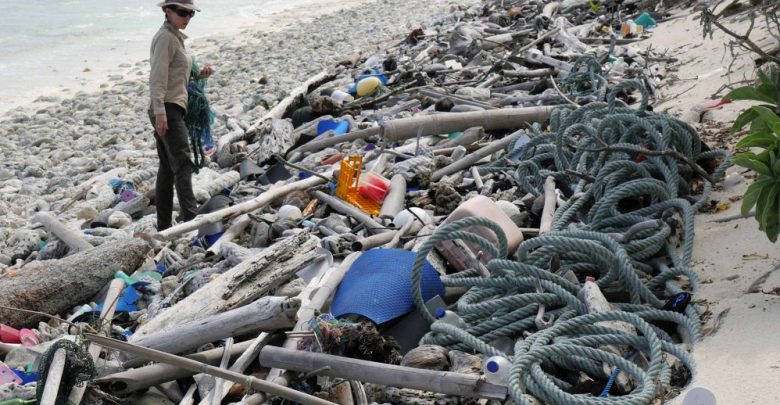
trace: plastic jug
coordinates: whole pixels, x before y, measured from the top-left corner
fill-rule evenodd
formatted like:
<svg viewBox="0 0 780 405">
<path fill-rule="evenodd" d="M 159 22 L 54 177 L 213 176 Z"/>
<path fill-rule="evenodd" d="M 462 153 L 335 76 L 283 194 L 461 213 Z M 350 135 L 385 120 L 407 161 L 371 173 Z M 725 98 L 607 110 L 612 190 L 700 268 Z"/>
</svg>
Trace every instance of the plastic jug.
<svg viewBox="0 0 780 405">
<path fill-rule="evenodd" d="M 468 327 L 463 319 L 453 312 L 440 307 L 435 312 L 435 316 L 438 321 L 446 323 L 454 326 L 464 330 L 468 328 Z"/>
<path fill-rule="evenodd" d="M 501 356 L 493 356 L 487 359 L 486 359 L 483 365 L 483 370 L 486 381 L 492 384 L 503 385 L 507 385 L 507 382 L 511 366 L 511 362 L 507 359 Z"/>
</svg>

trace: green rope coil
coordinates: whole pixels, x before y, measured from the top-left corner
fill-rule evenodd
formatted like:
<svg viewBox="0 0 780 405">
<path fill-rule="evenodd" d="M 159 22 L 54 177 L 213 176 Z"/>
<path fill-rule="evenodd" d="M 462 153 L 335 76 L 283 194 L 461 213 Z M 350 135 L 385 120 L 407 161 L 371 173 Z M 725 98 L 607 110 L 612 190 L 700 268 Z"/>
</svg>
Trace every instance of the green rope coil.
<svg viewBox="0 0 780 405">
<path fill-rule="evenodd" d="M 701 338 L 701 322 L 696 308 L 690 305 L 681 313 L 662 309 L 664 298 L 683 292 L 679 279 L 687 280 L 688 291 L 695 294 L 700 282 L 690 266 L 693 249 L 695 211 L 707 202 L 712 183 L 697 176 L 688 163 L 711 159 L 721 160 L 709 178 L 719 180 L 731 162 L 727 150 L 707 150 L 691 125 L 648 110 L 649 94 L 639 81 L 624 82 L 608 89 L 597 64 L 587 58 L 575 62 L 575 71 L 561 87 L 576 95 L 595 96 L 598 101 L 581 107 L 565 106 L 552 111 L 549 132 L 543 133 L 536 126 L 529 131 L 530 140 L 517 148 L 510 148 L 502 159 L 477 167 L 480 173 L 498 172 L 513 176 L 524 192 L 542 196 L 544 179 L 552 175 L 561 190 L 570 190 L 554 214 L 552 232 L 522 242 L 511 257 L 506 254 L 506 239 L 498 226 L 484 218 L 465 218 L 438 229 L 418 252 L 412 271 L 413 295 L 416 307 L 432 327 L 421 342 L 511 359 L 513 364 L 508 383 L 511 397 L 518 405 L 527 404 L 526 392 L 547 404 L 648 404 L 670 385 L 672 370 L 663 357 L 674 356 L 692 373 L 696 372 L 688 349 Z M 465 330 L 436 320 L 425 308 L 420 291 L 420 272 L 426 256 L 440 241 L 462 239 L 474 243 L 494 258 L 485 266 L 491 275 L 482 277 L 473 269 L 441 278 L 444 286 L 468 288 L 454 308 L 467 325 Z M 545 371 L 552 364 L 559 369 L 606 380 L 603 364 L 618 367 L 639 384 L 627 395 L 603 398 L 567 392 L 573 383 Z M 589 313 L 577 296 L 581 286 L 563 275 L 572 271 L 580 281 L 592 275 L 601 289 L 618 289 L 626 295 L 625 302 L 613 302 L 616 312 Z M 490 342 L 503 337 L 514 339 L 529 331 L 531 335 L 517 343 L 514 356 L 498 351 Z M 643 368 L 605 347 L 622 347 L 642 354 L 649 362 Z M 639 91 L 641 99 L 638 109 L 629 109 L 616 96 L 630 89 Z M 556 319 L 550 328 L 539 330 L 534 320 L 542 304 Z M 500 246 L 494 247 L 488 240 L 465 229 L 470 226 L 486 226 L 496 234 Z M 615 321 L 631 324 L 639 333 L 635 336 L 598 323 Z M 691 195 L 693 182 L 703 182 L 700 195 Z M 553 258 L 559 259 L 560 267 L 550 268 Z M 675 334 L 667 328 L 661 324 L 674 325 Z M 677 160 L 680 154 L 688 161 Z"/>
</svg>

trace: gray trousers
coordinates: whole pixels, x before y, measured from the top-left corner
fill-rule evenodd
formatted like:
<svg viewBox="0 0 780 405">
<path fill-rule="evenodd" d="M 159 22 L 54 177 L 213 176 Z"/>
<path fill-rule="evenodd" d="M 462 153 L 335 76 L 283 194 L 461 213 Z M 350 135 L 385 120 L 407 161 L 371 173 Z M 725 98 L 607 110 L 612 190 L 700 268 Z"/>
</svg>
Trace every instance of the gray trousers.
<svg viewBox="0 0 780 405">
<path fill-rule="evenodd" d="M 156 181 L 155 194 L 155 200 L 157 216 L 157 227 L 159 231 L 170 227 L 172 223 L 173 200 L 175 187 L 181 210 L 178 222 L 188 221 L 196 216 L 197 206 L 192 187 L 192 175 L 194 168 L 189 142 L 189 135 L 184 120 L 185 110 L 180 106 L 170 103 L 165 103 L 168 126 L 168 131 L 163 137 L 154 132 L 159 160 L 159 167 Z M 149 115 L 153 128 L 155 124 L 155 116 L 150 108 Z"/>
</svg>

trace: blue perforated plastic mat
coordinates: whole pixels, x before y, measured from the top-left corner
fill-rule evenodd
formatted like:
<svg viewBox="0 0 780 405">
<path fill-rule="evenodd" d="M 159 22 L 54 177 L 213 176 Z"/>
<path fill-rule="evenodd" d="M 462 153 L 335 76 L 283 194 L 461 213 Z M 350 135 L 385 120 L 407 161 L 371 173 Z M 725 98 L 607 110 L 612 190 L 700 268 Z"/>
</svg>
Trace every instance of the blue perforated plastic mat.
<svg viewBox="0 0 780 405">
<path fill-rule="evenodd" d="M 336 317 L 348 314 L 358 314 L 370 319 L 378 325 L 405 315 L 414 309 L 411 287 L 411 271 L 416 253 L 399 249 L 374 249 L 365 252 L 353 263 L 337 290 L 331 306 L 331 312 Z M 435 296 L 444 294 L 444 288 L 436 270 L 426 261 L 421 272 L 422 298 L 426 301 Z"/>
</svg>

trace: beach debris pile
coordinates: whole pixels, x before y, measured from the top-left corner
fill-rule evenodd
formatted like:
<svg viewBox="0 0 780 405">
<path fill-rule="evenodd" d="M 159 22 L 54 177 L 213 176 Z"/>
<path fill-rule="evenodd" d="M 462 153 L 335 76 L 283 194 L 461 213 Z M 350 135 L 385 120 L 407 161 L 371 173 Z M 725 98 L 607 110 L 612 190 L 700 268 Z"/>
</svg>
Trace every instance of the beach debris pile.
<svg viewBox="0 0 780 405">
<path fill-rule="evenodd" d="M 664 58 L 637 45 L 665 15 L 646 1 L 485 2 L 453 10 L 437 24 L 414 29 L 381 52 L 346 55 L 338 65 L 309 77 L 252 124 L 223 116 L 207 164 L 194 177 L 195 194 L 201 205 L 198 217 L 159 232 L 155 229 L 153 169 L 114 168 L 81 183 L 73 197 L 51 202 L 32 213 L 24 227 L 4 228 L 3 279 L 0 285 L 0 400 L 9 403 L 264 403 L 279 399 L 307 404 L 449 404 L 512 400 L 515 404 L 600 403 L 606 398 L 650 405 L 677 394 L 696 373 L 689 351 L 701 336 L 700 315 L 692 301 L 699 280 L 690 267 L 695 214 L 729 164 L 729 152 L 709 149 L 688 123 L 652 111 L 666 67 Z"/>
</svg>

